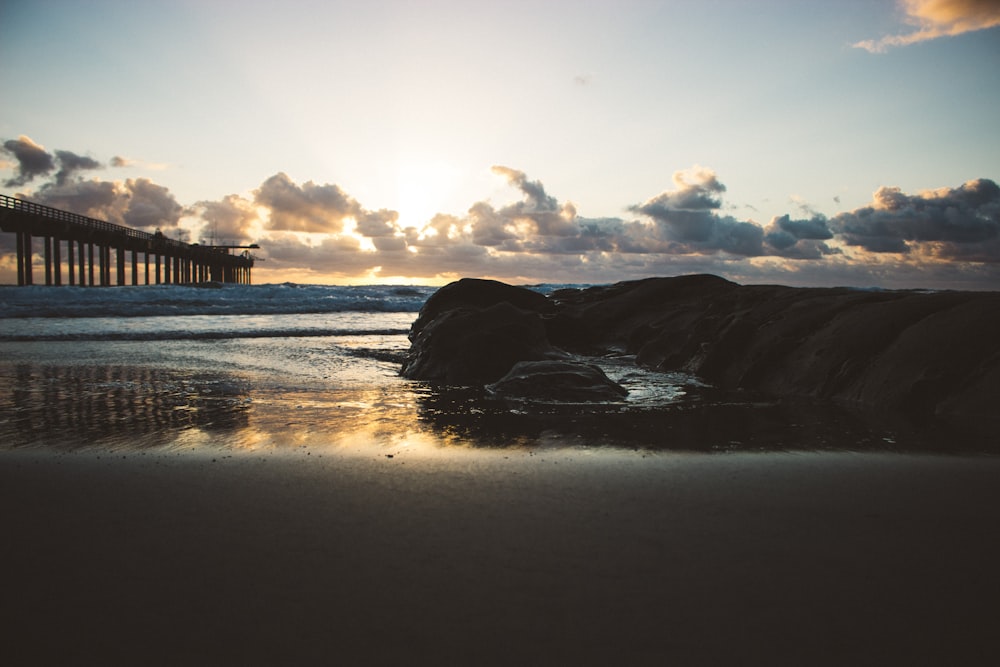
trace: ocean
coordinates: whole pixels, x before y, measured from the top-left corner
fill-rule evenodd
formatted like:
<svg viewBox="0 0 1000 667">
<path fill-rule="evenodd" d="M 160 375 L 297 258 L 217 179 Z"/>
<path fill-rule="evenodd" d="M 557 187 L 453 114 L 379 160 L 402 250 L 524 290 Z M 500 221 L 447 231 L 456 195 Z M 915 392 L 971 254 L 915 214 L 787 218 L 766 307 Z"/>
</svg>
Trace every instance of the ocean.
<svg viewBox="0 0 1000 667">
<path fill-rule="evenodd" d="M 693 376 L 638 368 L 631 357 L 618 355 L 589 359 L 630 391 L 624 404 L 508 404 L 473 388 L 437 387 L 399 377 L 399 369 L 409 344 L 407 333 L 423 303 L 437 288 L 422 286 L 331 286 L 271 284 L 194 287 L 170 285 L 106 288 L 0 287 L 0 449 L 193 450 L 362 449 L 390 455 L 405 449 L 439 450 L 448 447 L 665 451 L 928 451 L 954 446 L 952 435 L 832 406 L 720 394 Z M 566 285 L 541 285 L 533 288 L 545 294 Z"/>
<path fill-rule="evenodd" d="M 511 423 L 529 415 L 525 407 L 487 406 L 475 390 L 444 391 L 399 377 L 410 324 L 435 288 L 403 286 L 330 286 L 276 284 L 268 285 L 222 285 L 211 288 L 168 285 L 97 289 L 77 287 L 5 287 L 0 291 L 0 448 L 108 449 L 197 448 L 247 449 L 373 446 L 389 450 L 402 447 L 482 444 L 483 438 L 474 433 L 463 435 L 457 425 L 482 417 Z M 632 387 L 631 406 L 649 406 L 677 400 L 684 391 L 675 376 L 642 371 L 618 360 L 604 360 L 607 371 Z M 506 444 L 521 445 L 560 440 L 557 433 L 522 428 L 493 434 Z M 560 286 L 539 286 L 544 293 Z"/>
</svg>

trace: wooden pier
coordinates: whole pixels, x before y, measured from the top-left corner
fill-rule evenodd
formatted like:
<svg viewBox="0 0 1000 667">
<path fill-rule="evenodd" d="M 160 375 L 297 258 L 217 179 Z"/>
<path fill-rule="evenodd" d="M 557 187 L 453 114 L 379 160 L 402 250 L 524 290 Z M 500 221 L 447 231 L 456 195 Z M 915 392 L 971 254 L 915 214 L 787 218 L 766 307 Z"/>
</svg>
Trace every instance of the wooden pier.
<svg viewBox="0 0 1000 667">
<path fill-rule="evenodd" d="M 250 284 L 254 258 L 249 251 L 259 246 L 208 245 L 190 244 L 167 238 L 161 232 L 149 233 L 0 194 L 0 231 L 16 234 L 17 285 L 34 285 L 34 267 L 35 239 L 41 242 L 45 285 L 109 286 L 114 285 L 185 284 L 211 282 Z M 238 255 L 232 251 L 243 249 Z"/>
</svg>

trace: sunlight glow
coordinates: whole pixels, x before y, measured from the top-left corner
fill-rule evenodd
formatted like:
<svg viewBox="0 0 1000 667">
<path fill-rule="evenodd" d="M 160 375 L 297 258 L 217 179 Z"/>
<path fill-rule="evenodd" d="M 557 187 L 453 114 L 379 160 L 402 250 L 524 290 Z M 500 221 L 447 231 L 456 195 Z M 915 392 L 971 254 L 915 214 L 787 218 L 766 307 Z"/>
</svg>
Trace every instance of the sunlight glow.
<svg viewBox="0 0 1000 667">
<path fill-rule="evenodd" d="M 411 158 L 400 160 L 397 173 L 397 206 L 400 226 L 422 228 L 438 213 L 442 211 L 449 196 L 453 193 L 459 182 L 461 171 L 448 164 L 440 161 Z"/>
<path fill-rule="evenodd" d="M 354 219 L 348 217 L 343 220 L 343 231 L 336 235 L 339 238 L 349 238 L 357 242 L 359 250 L 366 252 L 376 252 L 377 250 L 373 242 L 370 238 L 363 235 L 357 232 L 357 224 Z"/>
</svg>

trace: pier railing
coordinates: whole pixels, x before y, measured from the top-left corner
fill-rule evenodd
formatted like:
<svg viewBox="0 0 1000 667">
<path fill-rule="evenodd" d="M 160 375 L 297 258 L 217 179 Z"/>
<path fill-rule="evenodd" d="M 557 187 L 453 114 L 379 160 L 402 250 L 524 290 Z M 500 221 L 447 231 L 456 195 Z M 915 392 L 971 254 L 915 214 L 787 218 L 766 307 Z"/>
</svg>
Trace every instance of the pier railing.
<svg viewBox="0 0 1000 667">
<path fill-rule="evenodd" d="M 0 207 L 27 214 L 81 226 L 97 231 L 105 232 L 145 241 L 155 241 L 178 247 L 185 247 L 189 244 L 163 236 L 92 218 L 60 209 L 0 194 Z"/>
</svg>

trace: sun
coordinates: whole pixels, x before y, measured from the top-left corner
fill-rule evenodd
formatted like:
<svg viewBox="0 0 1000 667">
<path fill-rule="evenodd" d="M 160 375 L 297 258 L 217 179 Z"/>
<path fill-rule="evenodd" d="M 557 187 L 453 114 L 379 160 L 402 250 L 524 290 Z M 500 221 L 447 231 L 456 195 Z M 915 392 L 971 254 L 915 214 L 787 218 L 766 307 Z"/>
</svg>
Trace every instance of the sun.
<svg viewBox="0 0 1000 667">
<path fill-rule="evenodd" d="M 419 159 L 411 158 L 399 161 L 397 172 L 397 209 L 400 227 L 414 227 L 421 229 L 438 213 L 445 212 L 446 204 L 458 185 L 460 178 L 459 170 L 443 161 L 431 159 Z"/>
</svg>

